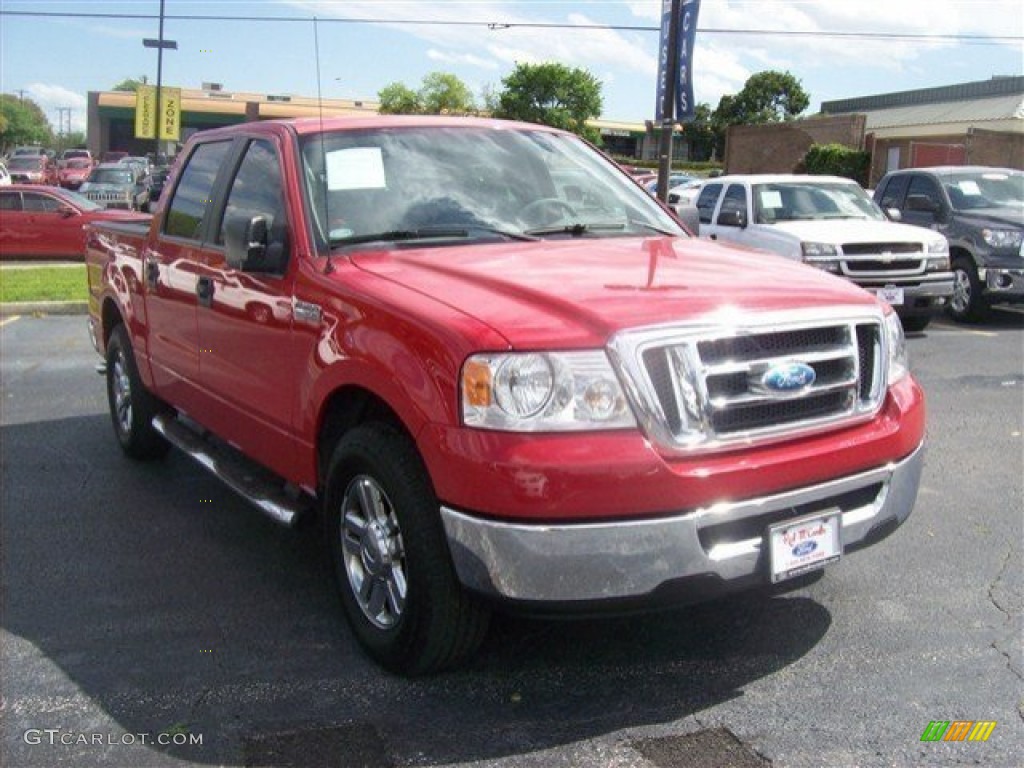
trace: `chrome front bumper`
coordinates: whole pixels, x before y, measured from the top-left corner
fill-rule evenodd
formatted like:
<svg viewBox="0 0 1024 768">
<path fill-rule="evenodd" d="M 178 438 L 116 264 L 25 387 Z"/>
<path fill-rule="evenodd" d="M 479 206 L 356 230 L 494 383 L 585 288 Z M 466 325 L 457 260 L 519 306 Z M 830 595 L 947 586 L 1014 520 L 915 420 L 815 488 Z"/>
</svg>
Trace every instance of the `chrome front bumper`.
<svg viewBox="0 0 1024 768">
<path fill-rule="evenodd" d="M 769 583 L 767 556 L 761 550 L 767 525 L 835 508 L 841 511 L 843 551 L 884 537 L 908 518 L 916 499 L 923 463 L 923 444 L 906 458 L 871 471 L 813 486 L 753 500 L 724 503 L 664 518 L 572 525 L 515 524 L 482 519 L 442 506 L 441 513 L 457 574 L 467 588 L 487 596 L 528 603 L 564 603 L 625 600 L 651 595 L 660 588 L 689 580 L 698 585 L 716 583 L 728 591 L 729 585 Z"/>
</svg>

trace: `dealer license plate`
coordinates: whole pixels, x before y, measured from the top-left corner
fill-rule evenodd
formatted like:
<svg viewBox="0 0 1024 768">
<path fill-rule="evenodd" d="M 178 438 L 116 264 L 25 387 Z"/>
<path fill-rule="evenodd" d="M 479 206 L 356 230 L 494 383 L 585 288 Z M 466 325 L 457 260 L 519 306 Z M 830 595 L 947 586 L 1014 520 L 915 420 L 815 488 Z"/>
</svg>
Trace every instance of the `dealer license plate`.
<svg viewBox="0 0 1024 768">
<path fill-rule="evenodd" d="M 903 288 L 892 286 L 886 286 L 876 291 L 877 297 L 886 302 L 892 306 L 901 306 L 904 302 L 904 292 Z"/>
<path fill-rule="evenodd" d="M 773 583 L 794 577 L 825 566 L 839 560 L 842 552 L 841 535 L 841 511 L 831 510 L 824 513 L 768 527 L 767 535 L 770 557 L 771 578 Z"/>
</svg>

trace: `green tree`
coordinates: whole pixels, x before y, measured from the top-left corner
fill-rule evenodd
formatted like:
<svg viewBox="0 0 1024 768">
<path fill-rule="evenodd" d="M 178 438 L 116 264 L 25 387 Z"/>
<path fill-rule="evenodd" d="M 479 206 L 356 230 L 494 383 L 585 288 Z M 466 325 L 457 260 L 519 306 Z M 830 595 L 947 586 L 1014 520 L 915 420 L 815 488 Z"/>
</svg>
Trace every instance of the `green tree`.
<svg viewBox="0 0 1024 768">
<path fill-rule="evenodd" d="M 378 100 L 380 104 L 379 111 L 382 114 L 398 115 L 403 114 L 420 114 L 423 110 L 417 93 L 401 83 L 394 82 L 381 89 L 378 93 Z"/>
<path fill-rule="evenodd" d="M 442 72 L 434 72 L 426 75 L 423 79 L 418 95 L 423 111 L 428 114 L 466 114 L 476 111 L 472 93 L 466 84 L 454 74 Z"/>
<path fill-rule="evenodd" d="M 700 161 L 706 161 L 712 159 L 715 149 L 716 135 L 710 105 L 706 103 L 698 103 L 695 107 L 693 120 L 683 124 L 682 129 L 683 135 L 688 144 L 689 151 L 688 155 L 691 160 Z"/>
<path fill-rule="evenodd" d="M 114 91 L 131 92 L 135 92 L 139 85 L 147 84 L 148 81 L 146 76 L 142 75 L 139 79 L 131 78 L 127 78 L 116 84 L 112 89 Z"/>
<path fill-rule="evenodd" d="M 10 94 L 0 94 L 0 146 L 6 150 L 17 145 L 34 144 L 51 145 L 53 140 L 52 129 L 42 109 L 30 98 L 22 99 Z"/>
<path fill-rule="evenodd" d="M 582 68 L 571 68 L 559 63 L 539 64 L 518 64 L 512 73 L 502 80 L 503 88 L 498 97 L 495 116 L 543 124 L 573 132 L 596 143 L 600 140 L 597 130 L 586 125 L 588 120 L 600 116 L 603 106 L 600 80 Z"/>
<path fill-rule="evenodd" d="M 740 92 L 734 95 L 723 95 L 711 118 L 713 129 L 716 135 L 716 151 L 724 153 L 725 134 L 728 126 L 771 123 L 794 119 L 809 106 L 810 99 L 797 78 L 788 72 L 764 71 L 753 75 L 747 80 Z"/>
<path fill-rule="evenodd" d="M 814 144 L 809 148 L 803 160 L 807 173 L 815 175 L 830 175 L 841 176 L 853 179 L 863 186 L 867 186 L 870 167 L 871 156 L 869 152 L 854 149 L 840 144 L 833 143 L 824 145 Z"/>
</svg>

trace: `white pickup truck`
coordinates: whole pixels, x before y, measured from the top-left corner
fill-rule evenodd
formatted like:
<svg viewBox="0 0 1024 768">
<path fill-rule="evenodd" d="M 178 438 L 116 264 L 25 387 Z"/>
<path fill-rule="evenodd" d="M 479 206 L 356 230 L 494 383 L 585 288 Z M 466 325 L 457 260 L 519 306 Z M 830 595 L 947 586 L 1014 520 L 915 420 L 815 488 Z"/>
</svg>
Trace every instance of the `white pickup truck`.
<svg viewBox="0 0 1024 768">
<path fill-rule="evenodd" d="M 908 331 L 921 331 L 947 303 L 954 292 L 947 239 L 938 233 L 889 221 L 858 183 L 842 177 L 795 175 L 730 175 L 707 182 L 696 201 L 700 237 L 767 251 L 807 263 L 851 280 L 893 306 Z"/>
</svg>

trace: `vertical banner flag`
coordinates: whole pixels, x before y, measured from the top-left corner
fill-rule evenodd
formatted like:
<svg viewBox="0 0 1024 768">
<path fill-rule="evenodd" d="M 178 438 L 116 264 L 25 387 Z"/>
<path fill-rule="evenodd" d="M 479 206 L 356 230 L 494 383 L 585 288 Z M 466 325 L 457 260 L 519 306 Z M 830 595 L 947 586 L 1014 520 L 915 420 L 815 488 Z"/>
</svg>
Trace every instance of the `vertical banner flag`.
<svg viewBox="0 0 1024 768">
<path fill-rule="evenodd" d="M 156 104 L 156 91 L 155 86 L 139 84 L 136 91 L 135 129 L 134 134 L 136 138 L 155 138 L 156 134 L 157 109 Z"/>
<path fill-rule="evenodd" d="M 669 63 L 670 39 L 670 27 L 672 4 L 671 0 L 662 0 L 661 9 L 661 25 L 658 55 L 657 92 L 656 108 L 655 112 L 656 120 L 660 122 L 667 117 L 672 117 L 663 114 L 663 109 L 665 97 L 665 92 L 668 86 Z"/>
<path fill-rule="evenodd" d="M 680 13 L 678 40 L 678 73 L 676 97 L 676 121 L 685 122 L 693 119 L 695 111 L 693 88 L 693 54 L 700 0 L 683 0 Z"/>
<path fill-rule="evenodd" d="M 181 88 L 161 88 L 161 109 L 159 119 L 159 137 L 161 140 L 180 141 L 180 133 L 181 93 Z"/>
</svg>

